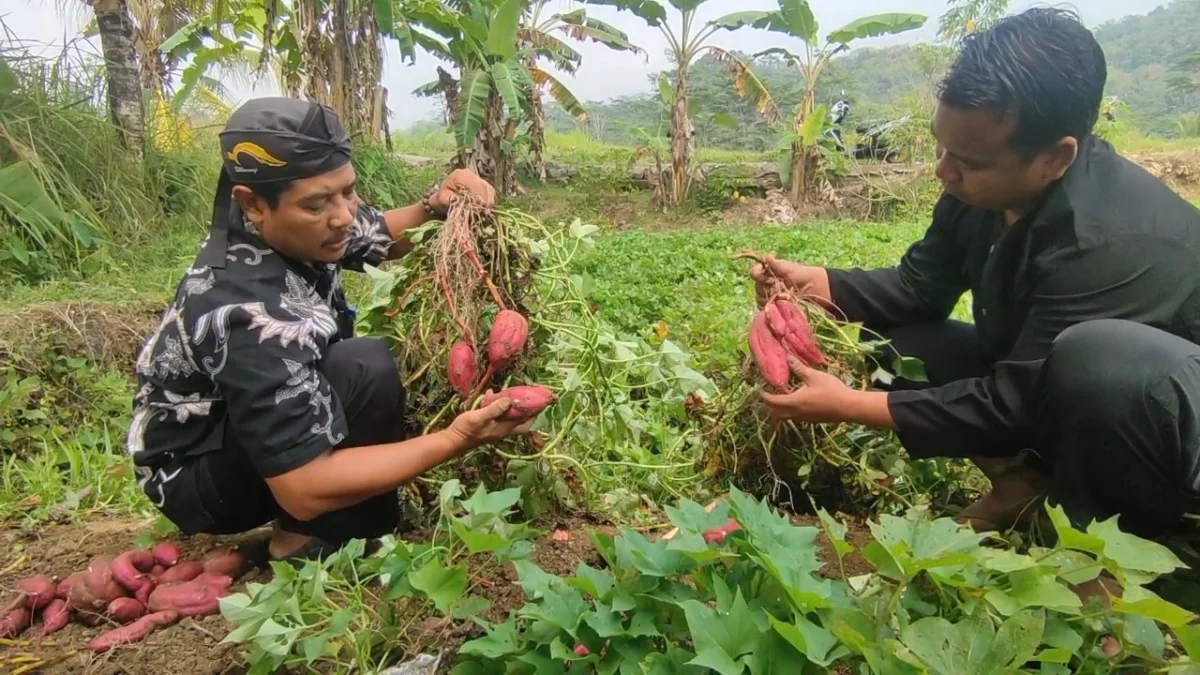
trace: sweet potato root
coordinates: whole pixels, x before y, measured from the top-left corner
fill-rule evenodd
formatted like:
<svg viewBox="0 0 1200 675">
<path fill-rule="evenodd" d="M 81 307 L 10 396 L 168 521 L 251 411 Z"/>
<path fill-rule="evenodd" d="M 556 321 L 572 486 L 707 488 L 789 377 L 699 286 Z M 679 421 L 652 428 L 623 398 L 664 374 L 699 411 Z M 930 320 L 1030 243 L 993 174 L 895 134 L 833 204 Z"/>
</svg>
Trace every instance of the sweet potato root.
<svg viewBox="0 0 1200 675">
<path fill-rule="evenodd" d="M 55 598 L 41 613 L 42 625 L 38 635 L 43 637 L 54 633 L 66 626 L 70 618 L 70 610 L 65 599 Z"/>
<path fill-rule="evenodd" d="M 159 577 L 158 582 L 161 585 L 180 582 L 190 581 L 198 576 L 205 571 L 203 562 L 198 561 L 186 561 L 169 568 Z"/>
<path fill-rule="evenodd" d="M 221 594 L 215 588 L 200 581 L 194 580 L 189 582 L 161 585 L 150 594 L 148 608 L 151 612 L 176 611 L 181 617 L 200 616 L 215 614 L 219 612 L 219 598 Z"/>
<path fill-rule="evenodd" d="M 163 611 L 144 616 L 129 624 L 100 635 L 92 639 L 88 644 L 88 648 L 97 653 L 104 652 L 115 647 L 136 642 L 142 640 L 152 632 L 158 628 L 170 625 L 179 620 L 180 616 L 178 612 L 170 611 Z"/>
<path fill-rule="evenodd" d="M 169 542 L 160 542 L 152 548 L 152 555 L 157 563 L 169 568 L 179 563 L 181 557 L 178 548 L 173 544 Z"/>
<path fill-rule="evenodd" d="M 191 583 L 196 583 L 212 589 L 220 596 L 226 595 L 234 580 L 230 576 L 226 575 L 206 572 L 195 578 Z"/>
<path fill-rule="evenodd" d="M 108 616 L 118 623 L 123 624 L 131 623 L 145 615 L 146 611 L 145 605 L 136 599 L 130 598 L 117 598 L 110 603 L 107 608 L 107 612 Z"/>
<path fill-rule="evenodd" d="M 464 341 L 458 341 L 451 348 L 448 355 L 447 370 L 448 382 L 461 398 L 468 398 L 479 376 L 477 356 L 470 344 Z"/>
<path fill-rule="evenodd" d="M 15 591 L 4 609 L 11 610 L 23 607 L 35 612 L 40 609 L 46 607 L 56 596 L 57 588 L 53 579 L 46 575 L 40 574 L 18 580 L 15 586 Z"/>
<path fill-rule="evenodd" d="M 511 421 L 527 420 L 534 417 L 555 400 L 552 390 L 540 385 L 522 385 L 507 388 L 499 392 L 487 394 L 482 399 L 481 406 L 485 407 L 502 398 L 509 398 L 513 401 L 511 406 L 500 418 L 504 420 Z"/>
<path fill-rule="evenodd" d="M 96 556 L 89 563 L 88 568 L 79 581 L 70 586 L 68 602 L 72 609 L 91 612 L 97 612 L 106 607 L 112 600 L 130 595 L 125 588 L 114 579 L 111 567 L 112 559 L 108 556 Z"/>
<path fill-rule="evenodd" d="M 73 586 L 78 583 L 82 583 L 84 572 L 74 572 L 57 584 L 56 591 L 56 597 L 60 599 L 66 600 L 69 596 L 70 591 Z"/>
<path fill-rule="evenodd" d="M 151 581 L 144 572 L 153 568 L 153 556 L 147 551 L 127 551 L 117 556 L 112 562 L 111 569 L 113 578 L 127 590 L 136 594 Z"/>
<path fill-rule="evenodd" d="M 234 548 L 221 548 L 211 552 L 203 559 L 203 572 L 212 574 L 223 575 L 233 578 L 240 576 L 245 559 L 243 554 Z"/>
<path fill-rule="evenodd" d="M 524 348 L 528 337 L 529 329 L 528 322 L 524 316 L 515 311 L 505 309 L 498 313 L 493 323 L 488 340 L 488 359 L 491 366 L 496 370 L 500 370 L 507 366 Z"/>
<path fill-rule="evenodd" d="M 769 329 L 767 318 L 765 312 L 760 312 L 755 315 L 749 331 L 749 340 L 753 357 L 764 380 L 772 387 L 779 391 L 787 391 L 791 374 L 791 370 L 787 360 L 787 354 L 782 344 Z"/>
<path fill-rule="evenodd" d="M 0 637 L 6 637 L 10 638 L 19 636 L 30 624 L 32 612 L 23 606 L 12 610 L 0 617 Z"/>
</svg>

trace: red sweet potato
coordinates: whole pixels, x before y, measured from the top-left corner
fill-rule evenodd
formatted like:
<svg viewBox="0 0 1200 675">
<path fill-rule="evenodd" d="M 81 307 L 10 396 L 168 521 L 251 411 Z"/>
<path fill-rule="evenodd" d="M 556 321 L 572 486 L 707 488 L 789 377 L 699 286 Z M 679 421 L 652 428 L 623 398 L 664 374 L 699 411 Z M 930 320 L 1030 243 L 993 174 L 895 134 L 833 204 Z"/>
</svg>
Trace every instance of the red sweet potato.
<svg viewBox="0 0 1200 675">
<path fill-rule="evenodd" d="M 130 623 L 142 617 L 146 612 L 146 608 L 144 604 L 136 599 L 130 598 L 118 598 L 109 603 L 107 610 L 107 615 L 118 623 L 123 624 Z"/>
<path fill-rule="evenodd" d="M 766 316 L 768 326 L 773 334 L 781 340 L 789 331 L 789 326 L 781 312 L 775 299 L 765 304 L 763 311 Z"/>
<path fill-rule="evenodd" d="M 774 302 L 788 325 L 788 331 L 783 340 L 786 349 L 810 367 L 815 367 L 825 363 L 825 358 L 818 345 L 813 330 L 802 309 L 790 300 L 776 298 Z"/>
<path fill-rule="evenodd" d="M 211 552 L 203 559 L 203 572 L 207 573 L 230 576 L 236 578 L 240 575 L 245 560 L 243 554 L 234 548 L 221 548 Z"/>
<path fill-rule="evenodd" d="M 736 519 L 732 518 L 724 524 L 705 531 L 702 535 L 703 540 L 707 542 L 715 542 L 719 543 L 723 541 L 726 536 L 730 533 L 740 529 L 740 525 Z"/>
<path fill-rule="evenodd" d="M 780 391 L 787 391 L 791 370 L 787 361 L 787 354 L 783 346 L 769 329 L 765 313 L 759 311 L 753 319 L 749 333 L 749 340 L 752 354 L 763 378 L 769 385 Z"/>
<path fill-rule="evenodd" d="M 84 572 L 74 572 L 57 584 L 56 591 L 56 597 L 60 599 L 66 600 L 69 596 L 70 591 L 73 586 L 78 583 L 82 583 Z"/>
<path fill-rule="evenodd" d="M 173 543 L 167 542 L 160 542 L 152 548 L 152 555 L 157 563 L 169 568 L 179 563 L 181 557 L 178 549 Z"/>
<path fill-rule="evenodd" d="M 121 627 L 95 637 L 88 644 L 88 648 L 95 652 L 103 652 L 115 647 L 139 641 L 143 639 L 156 629 L 173 624 L 180 619 L 179 613 L 172 611 L 163 611 L 144 616 L 130 624 Z"/>
<path fill-rule="evenodd" d="M 111 567 L 113 578 L 125 588 L 130 591 L 136 593 L 144 586 L 150 582 L 148 577 L 140 568 L 145 567 L 147 571 L 153 568 L 153 556 L 147 551 L 127 551 L 117 556 L 112 562 Z"/>
<path fill-rule="evenodd" d="M 189 582 L 163 585 L 156 588 L 150 595 L 148 609 L 152 612 L 173 610 L 183 617 L 211 615 L 219 612 L 219 594 L 213 587 L 194 580 Z"/>
<path fill-rule="evenodd" d="M 34 612 L 48 605 L 55 597 L 57 590 L 54 580 L 46 575 L 41 574 L 17 580 L 14 592 L 5 609 L 11 610 L 23 607 L 27 608 Z"/>
<path fill-rule="evenodd" d="M 546 387 L 539 385 L 522 385 L 507 388 L 498 392 L 485 394 L 480 405 L 485 407 L 502 398 L 511 398 L 512 406 L 502 415 L 501 419 L 511 421 L 526 420 L 534 417 L 555 400 L 553 392 Z"/>
<path fill-rule="evenodd" d="M 148 601 L 149 596 L 158 584 L 153 579 L 147 578 L 144 584 L 135 591 L 134 598 L 135 600 L 143 605 L 145 605 Z"/>
<path fill-rule="evenodd" d="M 205 572 L 194 579 L 191 583 L 196 583 L 207 587 L 217 592 L 220 597 L 226 595 L 233 582 L 233 578 L 227 575 L 214 573 Z"/>
<path fill-rule="evenodd" d="M 475 352 L 471 345 L 464 341 L 458 341 L 451 348 L 449 352 L 447 369 L 449 382 L 452 388 L 464 399 L 469 396 L 479 376 L 477 357 Z"/>
<path fill-rule="evenodd" d="M 10 638 L 19 636 L 30 624 L 32 612 L 23 606 L 9 611 L 0 618 L 0 637 L 6 637 Z"/>
<path fill-rule="evenodd" d="M 189 581 L 195 578 L 204 572 L 204 563 L 197 561 L 185 561 L 173 567 L 168 568 L 159 578 L 158 582 L 160 585 L 172 583 Z"/>
<path fill-rule="evenodd" d="M 96 556 L 90 562 L 80 581 L 71 586 L 68 600 L 71 607 L 81 611 L 100 611 L 112 600 L 129 595 L 125 588 L 114 579 L 111 567 L 112 561 L 111 556 Z"/>
<path fill-rule="evenodd" d="M 511 362 L 524 348 L 529 332 L 528 323 L 524 316 L 515 311 L 506 309 L 497 314 L 489 334 L 488 343 L 488 361 L 495 370 L 501 370 Z"/>
<path fill-rule="evenodd" d="M 157 582 L 162 575 L 168 568 L 160 564 L 155 564 L 150 573 L 151 578 Z"/>
<path fill-rule="evenodd" d="M 66 626 L 70 618 L 70 610 L 65 600 L 56 598 L 41 613 L 42 625 L 38 635 L 43 637 L 54 633 Z"/>
</svg>

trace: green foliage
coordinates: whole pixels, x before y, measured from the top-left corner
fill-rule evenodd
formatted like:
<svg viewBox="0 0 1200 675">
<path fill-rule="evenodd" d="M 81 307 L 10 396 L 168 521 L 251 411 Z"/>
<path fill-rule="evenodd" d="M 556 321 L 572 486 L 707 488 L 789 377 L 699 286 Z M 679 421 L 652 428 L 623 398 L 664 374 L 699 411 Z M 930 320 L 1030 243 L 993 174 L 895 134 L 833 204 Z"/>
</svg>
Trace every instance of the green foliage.
<svg viewBox="0 0 1200 675">
<path fill-rule="evenodd" d="M 360 141 L 353 148 L 352 161 L 358 178 L 357 189 L 360 199 L 378 208 L 385 209 L 397 208 L 418 202 L 441 177 L 443 172 L 436 167 L 416 168 L 409 166 L 389 152 L 382 144 Z"/>
<path fill-rule="evenodd" d="M 1188 657 L 1167 644 L 1167 629 L 1176 629 L 1188 649 L 1192 614 L 1154 595 L 1143 585 L 1183 565 L 1165 547 L 1118 532 L 1114 520 L 1091 524 L 1085 533 L 1070 527 L 1060 510 L 1049 509 L 1060 540 L 1055 548 L 1035 548 L 1024 554 L 1007 549 L 981 547 L 984 537 L 946 518 L 932 519 L 919 510 L 870 522 L 872 540 L 859 550 L 845 538 L 846 528 L 822 511 L 821 526 L 834 548 L 836 561 L 818 560 L 818 528 L 792 525 L 786 517 L 732 486 L 729 500 L 708 511 L 688 499 L 666 509 L 678 532 L 671 540 L 654 540 L 623 526 L 615 537 L 594 533 L 591 538 L 607 565 L 599 570 L 581 562 L 574 576 L 559 578 L 523 560 L 515 568 L 528 602 L 500 624 L 477 620 L 489 633 L 461 646 L 454 674 L 525 673 L 558 662 L 566 672 L 715 672 L 726 675 L 827 670 L 834 666 L 890 673 L 1019 673 L 1040 662 L 1042 672 L 1106 672 L 1110 669 L 1189 664 Z M 1115 601 L 1112 613 L 1093 613 L 1069 587 L 1107 573 L 1123 582 L 1124 597 Z M 846 578 L 844 560 L 856 553 L 872 568 L 869 574 Z M 1109 659 L 1095 647 L 1106 634 L 1119 638 L 1122 651 Z M 818 574 L 826 562 L 835 562 L 841 573 L 831 580 Z"/>
<path fill-rule="evenodd" d="M 478 583 L 494 573 L 501 564 L 524 561 L 533 549 L 530 539 L 539 533 L 525 524 L 512 522 L 509 515 L 521 496 L 517 489 L 490 492 L 480 486 L 469 498 L 463 498 L 463 488 L 455 479 L 442 485 L 439 497 L 440 514 L 429 538 L 416 543 L 386 535 L 379 550 L 364 558 L 364 542 L 357 539 L 324 560 L 306 562 L 299 570 L 286 563 L 272 563 L 273 577 L 268 583 L 248 583 L 245 591 L 221 598 L 221 614 L 235 627 L 222 641 L 242 645 L 251 673 L 274 673 L 280 668 L 327 667 L 345 669 L 378 668 L 395 660 L 408 640 L 414 639 L 419 621 L 437 613 L 460 620 L 486 611 L 491 603 Z"/>
</svg>

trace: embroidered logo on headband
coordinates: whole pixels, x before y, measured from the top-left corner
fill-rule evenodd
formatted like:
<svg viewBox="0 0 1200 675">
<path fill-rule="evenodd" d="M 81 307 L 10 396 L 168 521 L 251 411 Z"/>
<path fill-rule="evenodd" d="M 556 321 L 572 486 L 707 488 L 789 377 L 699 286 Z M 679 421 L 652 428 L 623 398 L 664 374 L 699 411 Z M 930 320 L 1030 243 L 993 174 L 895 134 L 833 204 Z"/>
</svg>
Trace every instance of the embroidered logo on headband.
<svg viewBox="0 0 1200 675">
<path fill-rule="evenodd" d="M 258 168 L 243 167 L 241 160 L 241 155 L 247 155 L 260 165 L 272 167 L 281 167 L 286 166 L 287 162 L 279 159 L 257 144 L 250 142 L 239 142 L 225 154 L 235 164 L 234 171 L 239 172 L 256 173 Z"/>
</svg>

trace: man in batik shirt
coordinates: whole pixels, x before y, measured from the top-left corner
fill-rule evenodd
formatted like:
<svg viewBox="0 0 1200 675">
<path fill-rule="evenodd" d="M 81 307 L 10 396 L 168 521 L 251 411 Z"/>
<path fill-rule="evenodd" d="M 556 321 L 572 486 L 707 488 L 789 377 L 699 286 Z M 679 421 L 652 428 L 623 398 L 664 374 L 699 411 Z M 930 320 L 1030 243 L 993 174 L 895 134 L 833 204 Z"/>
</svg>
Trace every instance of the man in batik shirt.
<svg viewBox="0 0 1200 675">
<path fill-rule="evenodd" d="M 446 430 L 404 440 L 405 393 L 393 359 L 382 340 L 353 337 L 354 317 L 341 288 L 338 274 L 401 256 L 412 247 L 404 232 L 443 214 L 454 192 L 465 189 L 490 205 L 495 201 L 493 187 L 471 172 L 457 170 L 419 204 L 383 212 L 358 202 L 349 139 L 336 115 L 324 106 L 296 99 L 267 98 L 250 101 L 235 112 L 220 135 L 223 164 L 208 236 L 137 361 L 138 386 L 127 444 L 145 494 L 184 533 L 236 534 L 276 521 L 268 547 L 270 558 L 294 560 L 324 555 L 353 538 L 371 539 L 395 530 L 399 519 L 398 487 L 467 450 L 524 430 L 526 425 L 498 420 L 509 401 L 461 414 Z"/>
</svg>

